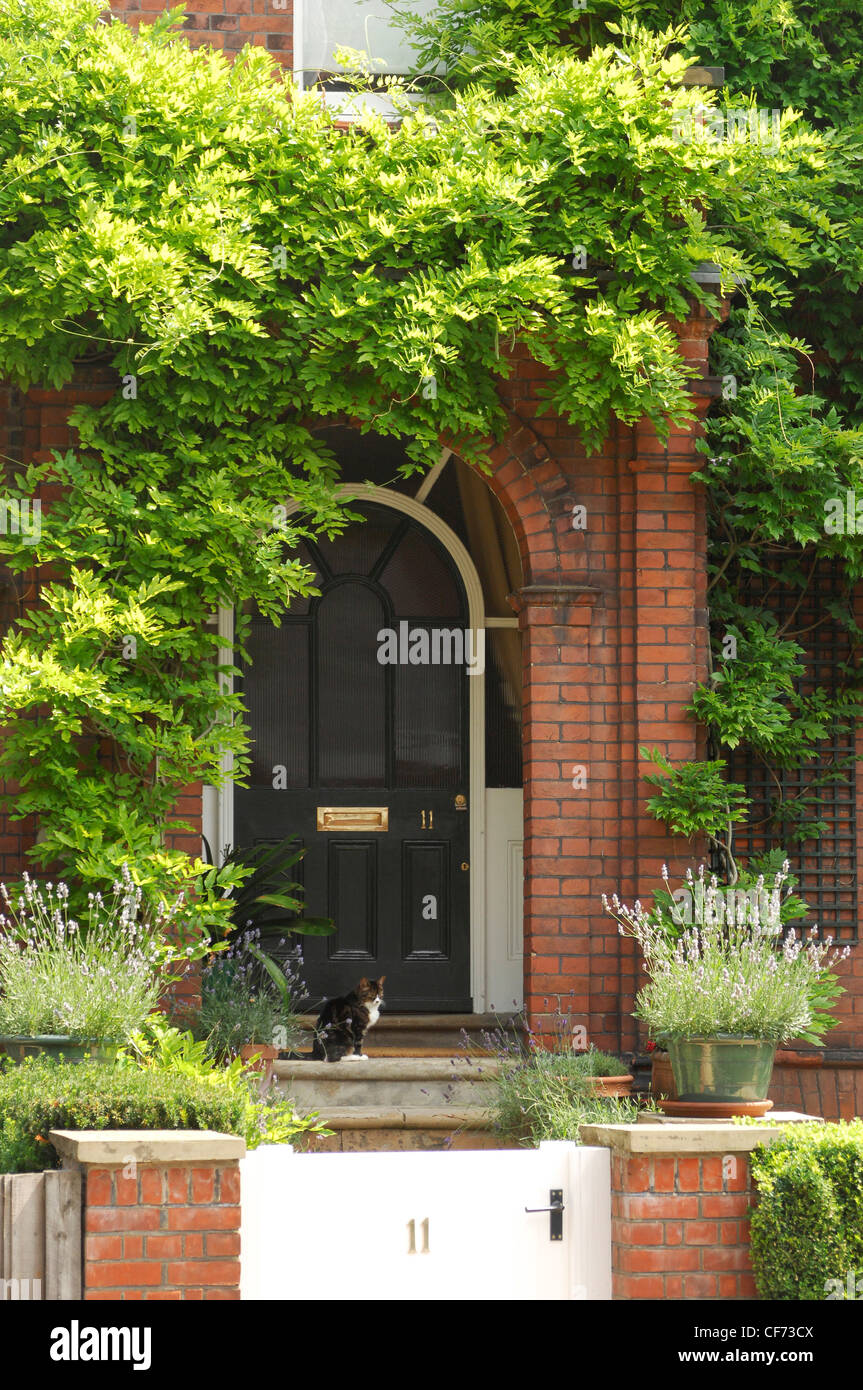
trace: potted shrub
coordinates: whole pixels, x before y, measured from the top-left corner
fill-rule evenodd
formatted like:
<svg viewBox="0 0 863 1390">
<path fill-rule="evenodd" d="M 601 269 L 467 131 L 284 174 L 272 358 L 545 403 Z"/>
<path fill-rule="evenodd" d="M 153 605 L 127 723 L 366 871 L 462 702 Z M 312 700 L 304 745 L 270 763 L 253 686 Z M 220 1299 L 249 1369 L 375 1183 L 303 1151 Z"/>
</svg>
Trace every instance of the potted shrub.
<svg viewBox="0 0 863 1390">
<path fill-rule="evenodd" d="M 268 1067 L 276 1058 L 280 1049 L 289 1047 L 298 1036 L 299 1028 L 294 1000 L 305 993 L 305 987 L 291 969 L 282 969 L 258 948 L 255 933 L 247 933 L 224 954 L 215 956 L 202 974 L 201 1007 L 195 1023 L 196 1035 L 205 1040 L 210 1054 L 223 1061 L 238 1056 L 248 1061 L 257 1059 L 258 1068 Z"/>
<path fill-rule="evenodd" d="M 816 1043 L 834 1022 L 828 1011 L 841 991 L 831 967 L 849 951 L 832 951 L 832 937 L 820 942 L 815 926 L 804 937 L 800 928 L 783 926 L 781 892 L 789 874 L 787 861 L 768 891 L 760 877 L 754 894 L 743 894 L 737 903 L 701 865 L 697 881 L 689 872 L 693 921 L 686 926 L 667 918 L 663 905 L 648 913 L 638 901 L 631 909 L 615 897 L 602 903 L 618 922 L 620 933 L 635 938 L 641 949 L 649 981 L 638 993 L 635 1014 L 668 1047 L 678 1100 L 663 1102 L 663 1108 L 681 1113 L 684 1106 L 696 1106 L 704 1114 L 724 1107 L 731 1113 L 763 1113 L 771 1106 L 767 1098 L 776 1046 L 797 1036 Z"/>
<path fill-rule="evenodd" d="M 593 1095 L 615 1097 L 627 1097 L 631 1095 L 633 1077 L 622 1060 L 616 1056 L 596 1050 L 592 1045 L 587 1050 L 572 1054 L 571 1075 L 583 1081 L 585 1091 Z"/>
<path fill-rule="evenodd" d="M 114 885 L 113 899 L 106 903 L 100 893 L 90 894 L 87 920 L 79 922 L 69 914 L 69 891 L 65 883 L 47 884 L 44 893 L 25 873 L 22 892 L 14 903 L 4 884 L 0 888 L 6 910 L 0 917 L 0 1045 L 15 1060 L 42 1053 L 72 1061 L 111 1058 L 157 1005 L 165 982 L 158 968 L 165 958 L 158 933 L 139 921 L 140 895 L 124 868 L 123 881 Z"/>
<path fill-rule="evenodd" d="M 640 1110 L 639 1102 L 630 1097 L 632 1077 L 622 1059 L 591 1047 L 575 1047 L 574 1040 L 580 1030 L 573 1029 L 572 1016 L 561 1008 L 559 1000 L 548 1029 L 533 1028 L 521 1015 L 482 1034 L 482 1048 L 467 1059 L 478 1075 L 485 1078 L 483 1104 L 488 1103 L 493 1130 L 503 1146 L 534 1146 L 546 1140 L 564 1140 L 581 1143 L 579 1128 L 585 1124 L 634 1122 Z M 472 1048 L 467 1034 L 463 1033 L 463 1047 Z"/>
<path fill-rule="evenodd" d="M 488 1101 L 493 1128 L 502 1143 L 532 1147 L 546 1140 L 563 1140 L 580 1143 L 580 1127 L 584 1124 L 635 1122 L 640 1105 L 623 1090 L 602 1090 L 602 1082 L 610 1078 L 589 1074 L 584 1067 L 587 1054 L 564 1053 L 539 1049 L 527 1054 L 511 1049 L 497 1052 L 497 1066 L 488 1089 Z M 621 1064 L 615 1059 L 618 1071 Z"/>
</svg>

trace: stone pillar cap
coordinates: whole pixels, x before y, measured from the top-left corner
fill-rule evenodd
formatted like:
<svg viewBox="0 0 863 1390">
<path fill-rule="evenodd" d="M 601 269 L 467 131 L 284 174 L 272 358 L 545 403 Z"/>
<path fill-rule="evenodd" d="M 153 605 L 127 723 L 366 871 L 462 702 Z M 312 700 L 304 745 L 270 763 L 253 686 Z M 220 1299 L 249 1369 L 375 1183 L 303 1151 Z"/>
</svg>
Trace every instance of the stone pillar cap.
<svg viewBox="0 0 863 1390">
<path fill-rule="evenodd" d="M 625 1154 L 715 1153 L 750 1152 L 759 1145 L 771 1142 L 784 1134 L 786 1125 L 806 1121 L 819 1123 L 818 1118 L 794 1112 L 778 1112 L 771 1123 L 737 1125 L 726 1121 L 684 1121 L 611 1125 L 583 1125 L 578 1128 L 584 1145 L 607 1147 Z"/>
<path fill-rule="evenodd" d="M 243 1138 L 218 1132 L 203 1130 L 107 1130 L 49 1131 L 50 1140 L 65 1162 L 102 1166 L 124 1166 L 128 1163 L 147 1164 L 178 1163 L 196 1165 L 212 1162 L 237 1161 L 245 1155 L 246 1145 Z"/>
</svg>

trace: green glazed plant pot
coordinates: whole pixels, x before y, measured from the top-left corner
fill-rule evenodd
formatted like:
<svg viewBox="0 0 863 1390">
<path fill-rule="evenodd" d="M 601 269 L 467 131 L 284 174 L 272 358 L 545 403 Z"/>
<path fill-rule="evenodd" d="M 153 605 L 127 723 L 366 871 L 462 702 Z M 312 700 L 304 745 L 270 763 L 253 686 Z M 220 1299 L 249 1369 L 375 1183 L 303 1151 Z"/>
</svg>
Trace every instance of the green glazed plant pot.
<svg viewBox="0 0 863 1390">
<path fill-rule="evenodd" d="M 120 1045 L 96 1041 L 84 1041 L 61 1035 L 0 1035 L 0 1045 L 7 1055 L 20 1062 L 26 1057 L 44 1055 L 70 1063 L 76 1063 L 86 1060 L 94 1060 L 102 1062 L 114 1062 Z"/>
<path fill-rule="evenodd" d="M 679 1101 L 699 1101 L 724 1102 L 765 1100 L 771 1079 L 776 1048 L 775 1041 L 731 1036 L 668 1040 L 667 1045 Z"/>
</svg>

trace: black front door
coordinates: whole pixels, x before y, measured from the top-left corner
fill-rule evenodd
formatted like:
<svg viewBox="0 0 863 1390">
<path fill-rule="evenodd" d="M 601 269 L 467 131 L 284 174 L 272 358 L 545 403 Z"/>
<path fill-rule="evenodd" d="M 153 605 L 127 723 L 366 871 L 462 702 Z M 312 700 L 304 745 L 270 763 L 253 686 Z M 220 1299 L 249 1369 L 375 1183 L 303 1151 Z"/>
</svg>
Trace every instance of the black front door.
<svg viewBox="0 0 863 1390">
<path fill-rule="evenodd" d="M 475 659 L 462 583 L 445 549 L 417 521 L 376 503 L 355 507 L 367 518 L 336 540 L 309 545 L 302 557 L 317 570 L 321 597 L 297 603 L 279 628 L 259 616 L 254 618 L 243 685 L 252 738 L 250 787 L 235 790 L 235 841 L 240 847 L 293 835 L 307 848 L 297 874 L 304 884 L 306 914 L 333 917 L 337 930 L 331 938 L 302 938 L 303 974 L 314 1000 L 345 992 L 362 976 L 386 975 L 387 1006 L 403 1010 L 469 1011 L 470 892 L 467 728 L 469 663 Z"/>
</svg>

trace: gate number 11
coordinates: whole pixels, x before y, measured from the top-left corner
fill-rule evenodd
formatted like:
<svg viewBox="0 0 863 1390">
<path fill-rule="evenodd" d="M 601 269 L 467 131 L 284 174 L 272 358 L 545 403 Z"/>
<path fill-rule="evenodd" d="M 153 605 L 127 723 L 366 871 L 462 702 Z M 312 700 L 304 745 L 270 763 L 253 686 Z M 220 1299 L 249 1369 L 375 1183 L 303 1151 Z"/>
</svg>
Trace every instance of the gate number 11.
<svg viewBox="0 0 863 1390">
<path fill-rule="evenodd" d="M 407 1254 L 425 1254 L 430 1253 L 429 1246 L 429 1218 L 424 1218 L 420 1224 L 422 1236 L 422 1247 L 418 1252 L 416 1246 L 416 1223 L 415 1219 L 411 1219 L 407 1224 L 409 1239 L 408 1250 Z"/>
</svg>

